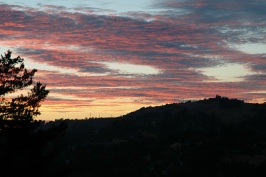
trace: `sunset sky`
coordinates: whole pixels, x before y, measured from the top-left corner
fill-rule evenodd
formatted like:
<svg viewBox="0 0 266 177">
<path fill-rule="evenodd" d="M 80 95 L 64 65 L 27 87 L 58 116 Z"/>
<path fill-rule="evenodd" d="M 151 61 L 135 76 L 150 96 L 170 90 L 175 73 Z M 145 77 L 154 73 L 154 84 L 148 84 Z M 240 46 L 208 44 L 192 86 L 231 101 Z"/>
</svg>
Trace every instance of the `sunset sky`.
<svg viewBox="0 0 266 177">
<path fill-rule="evenodd" d="M 255 102 L 262 103 L 266 101 L 266 0 L 136 0 L 132 1 L 114 0 L 32 0 L 25 1 L 13 0 L 0 0 L 0 53 L 4 54 L 9 48 L 13 53 L 13 57 L 20 56 L 25 59 L 25 66 L 30 69 L 35 68 L 39 70 L 33 79 L 46 85 L 50 92 L 46 100 L 42 103 L 41 114 L 38 119 L 52 120 L 61 118 L 114 117 L 125 114 L 143 107 L 161 105 L 168 103 L 175 103 L 212 97 L 219 95 L 243 100 L 247 102 Z"/>
</svg>

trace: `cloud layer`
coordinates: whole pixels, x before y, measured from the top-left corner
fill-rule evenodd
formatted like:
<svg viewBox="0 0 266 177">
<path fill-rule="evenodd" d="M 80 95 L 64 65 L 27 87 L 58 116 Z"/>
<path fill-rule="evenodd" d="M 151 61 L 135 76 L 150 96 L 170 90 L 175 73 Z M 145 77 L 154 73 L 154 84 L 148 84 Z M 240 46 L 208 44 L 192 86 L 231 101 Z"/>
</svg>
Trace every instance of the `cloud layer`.
<svg viewBox="0 0 266 177">
<path fill-rule="evenodd" d="M 95 115 L 108 116 L 117 116 L 145 106 L 212 97 L 217 94 L 253 102 L 265 102 L 266 85 L 265 81 L 266 61 L 266 52 L 265 48 L 266 34 L 266 10 L 266 2 L 262 0 L 251 1 L 241 0 L 199 0 L 169 0 L 165 1 L 155 1 L 149 4 L 155 11 L 126 12 L 112 15 L 112 9 L 95 9 L 87 7 L 72 8 L 60 6 L 42 6 L 37 8 L 0 3 L 0 47 L 2 54 L 7 49 L 11 49 L 15 55 L 19 55 L 25 58 L 26 66 L 38 69 L 36 80 L 45 83 L 52 92 L 43 104 L 43 119 L 52 119 L 62 117 L 80 118 L 88 116 L 89 112 Z M 225 75 L 228 79 L 221 77 L 226 72 L 230 72 L 235 69 L 234 73 Z M 81 112 L 78 116 L 75 112 Z"/>
</svg>

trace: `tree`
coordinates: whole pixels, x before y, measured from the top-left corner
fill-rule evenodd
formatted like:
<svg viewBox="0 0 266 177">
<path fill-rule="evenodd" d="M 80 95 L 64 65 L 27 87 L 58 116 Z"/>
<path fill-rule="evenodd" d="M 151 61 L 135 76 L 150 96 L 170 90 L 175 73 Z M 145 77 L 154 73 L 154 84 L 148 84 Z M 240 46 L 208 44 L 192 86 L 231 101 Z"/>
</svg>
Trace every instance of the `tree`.
<svg viewBox="0 0 266 177">
<path fill-rule="evenodd" d="M 19 56 L 15 58 L 11 58 L 12 51 L 8 50 L 5 55 L 1 55 L 0 64 L 0 126 L 0 133 L 6 130 L 15 129 L 23 129 L 27 128 L 32 127 L 34 121 L 34 117 L 40 114 L 38 109 L 40 106 L 40 102 L 44 100 L 48 94 L 50 90 L 46 90 L 46 86 L 37 81 L 36 85 L 29 91 L 27 96 L 22 94 L 15 98 L 9 98 L 7 95 L 31 86 L 33 83 L 33 77 L 37 70 L 35 69 L 30 70 L 30 71 L 26 69 L 24 63 L 24 59 Z"/>
<path fill-rule="evenodd" d="M 0 176 L 12 177 L 19 176 L 41 176 L 41 172 L 43 171 L 43 167 L 49 158 L 48 154 L 44 155 L 44 151 L 47 143 L 65 128 L 65 125 L 61 126 L 55 126 L 49 129 L 40 131 L 35 131 L 40 124 L 42 122 L 34 120 L 35 117 L 40 114 L 39 108 L 42 101 L 47 97 L 49 90 L 46 90 L 46 86 L 39 82 L 35 83 L 33 81 L 33 76 L 37 71 L 36 69 L 28 70 L 25 68 L 24 61 L 21 57 L 11 58 L 12 51 L 8 50 L 5 55 L 1 55 L 0 62 Z M 11 98 L 10 94 L 28 88 L 29 90 L 26 96 L 21 94 L 14 98 Z M 29 87 L 33 85 L 31 89 Z"/>
</svg>

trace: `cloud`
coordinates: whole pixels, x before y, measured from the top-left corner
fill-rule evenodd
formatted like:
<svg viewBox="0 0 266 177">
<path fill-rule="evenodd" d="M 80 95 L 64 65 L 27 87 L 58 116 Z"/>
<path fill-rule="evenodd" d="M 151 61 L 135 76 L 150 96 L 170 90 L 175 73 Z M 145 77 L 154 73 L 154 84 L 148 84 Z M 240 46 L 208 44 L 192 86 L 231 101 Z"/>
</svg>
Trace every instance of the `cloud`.
<svg viewBox="0 0 266 177">
<path fill-rule="evenodd" d="M 168 0 L 154 2 L 153 6 L 157 11 L 130 12 L 117 15 L 107 15 L 97 13 L 93 7 L 86 7 L 78 9 L 61 6 L 42 5 L 37 8 L 0 4 L 0 33 L 1 38 L 0 45 L 3 49 L 10 48 L 15 54 L 25 58 L 26 67 L 38 69 L 35 79 L 47 84 L 52 93 L 45 102 L 51 111 L 52 105 L 71 107 L 71 102 L 76 105 L 89 106 L 127 105 L 127 109 L 131 109 L 148 104 L 158 104 L 211 97 L 218 94 L 250 101 L 258 100 L 262 95 L 256 92 L 266 90 L 260 83 L 264 83 L 264 73 L 266 68 L 264 47 L 266 35 L 266 21 L 261 19 L 265 16 L 266 3 L 260 0 L 252 1 L 224 0 L 220 1 L 200 0 Z M 219 78 L 225 73 L 234 79 L 237 75 L 242 78 L 236 82 L 231 82 L 237 80 Z M 133 111 L 120 108 L 115 110 Z M 135 106 L 130 108 L 130 103 Z"/>
</svg>

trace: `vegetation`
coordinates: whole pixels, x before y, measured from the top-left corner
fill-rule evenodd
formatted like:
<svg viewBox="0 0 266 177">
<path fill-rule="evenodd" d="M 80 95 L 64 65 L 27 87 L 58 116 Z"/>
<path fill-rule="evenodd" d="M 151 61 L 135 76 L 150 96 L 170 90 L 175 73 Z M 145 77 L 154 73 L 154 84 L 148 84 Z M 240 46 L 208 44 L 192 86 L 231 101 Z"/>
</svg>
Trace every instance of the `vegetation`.
<svg viewBox="0 0 266 177">
<path fill-rule="evenodd" d="M 1 54 L 0 65 L 0 140 L 0 170 L 1 176 L 9 177 L 22 176 L 41 176 L 38 174 L 42 171 L 42 167 L 48 159 L 51 153 L 47 152 L 45 155 L 43 151 L 47 142 L 57 135 L 62 129 L 62 125 L 48 129 L 45 131 L 35 131 L 38 126 L 40 125 L 41 121 L 34 121 L 35 116 L 39 115 L 40 113 L 38 109 L 40 107 L 40 103 L 45 99 L 50 90 L 46 90 L 46 86 L 38 82 L 31 88 L 27 95 L 22 94 L 12 99 L 9 94 L 25 89 L 33 84 L 33 77 L 37 70 L 35 69 L 31 70 L 27 70 L 24 64 L 24 60 L 19 56 L 15 58 L 11 58 L 12 51 L 7 51 L 4 56 Z"/>
<path fill-rule="evenodd" d="M 198 101 L 176 104 L 168 104 L 163 106 L 142 108 L 119 118 L 109 119 L 67 120 L 68 126 L 64 136 L 57 142 L 60 150 L 55 157 L 47 169 L 49 169 L 51 174 L 58 176 L 130 176 L 151 177 L 175 176 L 188 177 L 192 176 L 213 177 L 218 177 L 222 176 L 231 177 L 245 176 L 263 177 L 266 173 L 266 128 L 266 105 L 244 103 L 243 101 L 221 97 L 217 97 Z M 241 107 L 233 105 L 224 108 L 221 104 L 221 98 L 233 103 L 241 101 Z"/>
<path fill-rule="evenodd" d="M 7 51 L 3 57 L 1 54 L 0 65 L 0 99 L 1 103 L 0 112 L 0 132 L 9 131 L 6 129 L 22 129 L 29 128 L 33 120 L 34 116 L 41 114 L 38 110 L 40 106 L 40 102 L 44 100 L 47 95 L 48 95 L 49 91 L 45 89 L 45 85 L 42 85 L 39 81 L 31 90 L 26 97 L 22 94 L 15 98 L 8 98 L 7 100 L 7 95 L 16 91 L 21 90 L 33 84 L 32 80 L 34 75 L 37 70 L 35 69 L 29 71 L 25 68 L 23 60 L 19 55 L 17 58 L 11 58 L 11 51 Z"/>
<path fill-rule="evenodd" d="M 39 82 L 35 83 L 33 79 L 36 69 L 30 71 L 25 68 L 22 57 L 12 58 L 10 50 L 0 59 L 0 175 L 5 177 L 32 176 L 61 176 L 66 177 L 85 176 L 148 177 L 172 177 L 176 176 L 185 177 L 195 176 L 200 177 L 262 177 L 266 176 L 266 104 L 250 104 L 240 100 L 217 96 L 213 98 L 198 101 L 175 104 L 168 104 L 163 106 L 143 108 L 118 118 L 110 119 L 62 120 L 46 123 L 34 120 L 35 116 L 40 114 L 38 108 L 49 92 L 44 85 Z M 27 95 L 20 95 L 12 99 L 8 95 L 31 86 L 35 84 L 29 91 Z M 58 136 L 64 131 L 64 136 Z"/>
</svg>

